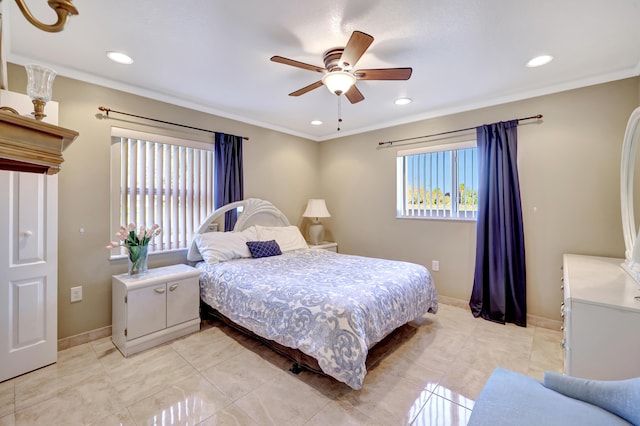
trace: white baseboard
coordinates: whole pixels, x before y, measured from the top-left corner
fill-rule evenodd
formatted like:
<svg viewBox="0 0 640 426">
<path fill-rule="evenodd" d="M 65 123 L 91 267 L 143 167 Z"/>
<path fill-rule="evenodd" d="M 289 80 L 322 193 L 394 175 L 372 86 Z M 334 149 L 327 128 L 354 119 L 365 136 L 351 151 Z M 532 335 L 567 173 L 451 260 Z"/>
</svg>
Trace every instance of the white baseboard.
<svg viewBox="0 0 640 426">
<path fill-rule="evenodd" d="M 554 320 L 529 314 L 527 314 L 527 325 L 550 329 L 557 331 L 561 330 L 562 321 Z M 467 301 L 451 297 L 439 295 L 438 298 L 439 302 L 445 304 L 468 310 L 470 313 L 469 302 Z"/>
<path fill-rule="evenodd" d="M 82 333 L 72 336 L 64 338 L 58 340 L 58 351 L 66 349 L 103 338 L 106 337 L 111 336 L 111 326 L 107 326 L 101 328 Z"/>
<path fill-rule="evenodd" d="M 107 326 L 102 328 L 97 329 L 58 340 L 58 351 L 66 349 L 103 338 L 111 336 L 111 326 Z M 555 330 L 560 330 L 562 325 L 561 321 L 541 317 L 527 314 L 527 324 L 531 326 L 535 326 Z M 467 301 L 447 296 L 439 295 L 438 298 L 439 302 L 445 304 L 468 310 L 470 311 Z"/>
</svg>

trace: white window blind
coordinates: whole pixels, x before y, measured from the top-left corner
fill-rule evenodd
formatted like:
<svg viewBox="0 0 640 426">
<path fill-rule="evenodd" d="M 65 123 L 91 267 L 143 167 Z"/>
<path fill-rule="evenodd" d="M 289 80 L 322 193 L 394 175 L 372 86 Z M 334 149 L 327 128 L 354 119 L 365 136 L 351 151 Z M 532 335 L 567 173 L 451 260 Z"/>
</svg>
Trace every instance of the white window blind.
<svg viewBox="0 0 640 426">
<path fill-rule="evenodd" d="M 454 144 L 442 145 L 397 151 L 397 216 L 402 217 L 464 219 L 473 220 L 477 219 L 478 197 L 478 186 L 477 149 L 474 142 L 463 142 Z"/>
<path fill-rule="evenodd" d="M 144 225 L 148 227 L 156 223 L 161 226 L 163 232 L 150 243 L 150 252 L 186 249 L 191 242 L 192 236 L 200 224 L 214 209 L 214 158 L 213 145 L 156 135 L 118 129 L 112 132 L 112 188 L 117 190 L 117 200 L 112 196 L 112 229 L 114 234 L 121 225 L 133 223 L 139 226 Z"/>
</svg>

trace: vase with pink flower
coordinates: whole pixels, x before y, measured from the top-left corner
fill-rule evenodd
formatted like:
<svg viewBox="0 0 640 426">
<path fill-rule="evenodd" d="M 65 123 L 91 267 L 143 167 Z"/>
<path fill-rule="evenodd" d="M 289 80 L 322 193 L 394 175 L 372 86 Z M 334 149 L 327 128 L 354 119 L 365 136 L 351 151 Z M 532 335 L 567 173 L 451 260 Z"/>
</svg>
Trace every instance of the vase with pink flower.
<svg viewBox="0 0 640 426">
<path fill-rule="evenodd" d="M 119 241 L 112 241 L 106 248 L 111 249 L 121 246 L 126 247 L 128 252 L 128 260 L 129 266 L 128 271 L 129 275 L 138 275 L 145 274 L 148 269 L 148 250 L 150 241 L 156 236 L 160 234 L 161 230 L 160 226 L 156 224 L 149 228 L 141 226 L 137 229 L 135 224 L 131 223 L 127 228 L 121 226 L 119 232 L 115 234 Z"/>
</svg>

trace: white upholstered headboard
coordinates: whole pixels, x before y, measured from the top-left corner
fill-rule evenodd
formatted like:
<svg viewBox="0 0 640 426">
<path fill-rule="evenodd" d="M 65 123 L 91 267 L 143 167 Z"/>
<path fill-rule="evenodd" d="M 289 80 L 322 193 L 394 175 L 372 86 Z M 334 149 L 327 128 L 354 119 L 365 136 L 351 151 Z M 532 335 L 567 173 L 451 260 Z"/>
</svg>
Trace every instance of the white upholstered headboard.
<svg viewBox="0 0 640 426">
<path fill-rule="evenodd" d="M 227 212 L 235 209 L 239 209 L 239 213 L 237 221 L 234 227 L 234 231 L 242 231 L 254 225 L 271 226 L 290 226 L 290 223 L 284 214 L 271 203 L 267 201 L 255 198 L 250 198 L 244 200 L 228 204 L 216 210 L 205 219 L 199 227 L 197 231 L 198 234 L 205 233 L 209 228 L 210 224 L 214 223 Z M 187 254 L 188 261 L 196 262 L 202 260 L 202 258 L 197 248 L 196 244 L 192 241 Z"/>
</svg>

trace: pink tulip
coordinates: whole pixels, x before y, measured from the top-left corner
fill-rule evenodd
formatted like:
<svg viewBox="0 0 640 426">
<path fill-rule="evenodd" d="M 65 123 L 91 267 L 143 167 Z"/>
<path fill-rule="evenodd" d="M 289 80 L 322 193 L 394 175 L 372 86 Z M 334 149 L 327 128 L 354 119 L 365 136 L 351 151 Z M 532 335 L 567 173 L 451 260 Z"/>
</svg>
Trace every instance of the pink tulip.
<svg viewBox="0 0 640 426">
<path fill-rule="evenodd" d="M 122 246 L 129 247 L 133 246 L 146 245 L 150 242 L 151 238 L 155 237 L 161 233 L 161 227 L 157 224 L 155 224 L 151 227 L 147 229 L 144 225 L 137 227 L 134 223 L 130 223 L 127 227 L 121 226 L 119 231 L 115 235 L 120 241 L 111 241 L 107 248 L 110 249 Z M 130 236 L 133 231 L 134 235 Z M 135 233 L 137 230 L 137 236 Z"/>
</svg>

